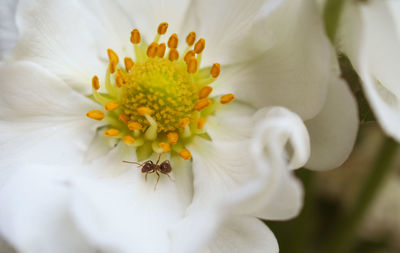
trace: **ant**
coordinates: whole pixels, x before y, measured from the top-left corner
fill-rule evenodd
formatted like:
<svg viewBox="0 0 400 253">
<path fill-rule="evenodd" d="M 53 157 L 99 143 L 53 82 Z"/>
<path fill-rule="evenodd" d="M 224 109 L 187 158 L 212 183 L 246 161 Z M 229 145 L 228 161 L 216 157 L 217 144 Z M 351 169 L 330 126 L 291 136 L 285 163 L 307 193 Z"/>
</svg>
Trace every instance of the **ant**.
<svg viewBox="0 0 400 253">
<path fill-rule="evenodd" d="M 164 161 L 160 164 L 158 164 L 160 160 L 161 156 L 161 154 L 160 154 L 156 163 L 154 165 L 153 161 L 149 160 L 142 163 L 137 162 L 125 161 L 126 160 L 122 161 L 126 163 L 137 164 L 141 168 L 141 172 L 146 174 L 145 175 L 145 179 L 147 182 L 147 175 L 152 173 L 156 173 L 158 177 L 157 176 L 157 181 L 154 188 L 155 191 L 160 178 L 160 176 L 159 172 L 166 175 L 172 180 L 169 174 L 172 170 L 169 160 Z"/>
</svg>

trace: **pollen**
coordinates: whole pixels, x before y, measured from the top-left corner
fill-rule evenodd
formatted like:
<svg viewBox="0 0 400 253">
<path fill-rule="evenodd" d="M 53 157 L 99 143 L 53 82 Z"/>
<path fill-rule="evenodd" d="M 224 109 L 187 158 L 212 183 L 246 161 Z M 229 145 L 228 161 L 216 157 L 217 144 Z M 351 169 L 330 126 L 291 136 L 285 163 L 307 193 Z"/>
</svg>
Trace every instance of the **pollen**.
<svg viewBox="0 0 400 253">
<path fill-rule="evenodd" d="M 207 118 L 215 113 L 218 107 L 218 97 L 213 96 L 213 83 L 220 74 L 221 68 L 220 64 L 214 63 L 211 67 L 201 68 L 202 54 L 205 48 L 205 40 L 201 37 L 196 43 L 196 32 L 190 32 L 186 37 L 187 49 L 178 52 L 178 34 L 174 33 L 169 37 L 161 36 L 167 33 L 168 23 L 164 22 L 157 27 L 155 37 L 151 42 L 148 37 L 142 40 L 140 31 L 135 28 L 131 32 L 130 40 L 134 57 L 121 56 L 122 61 L 114 50 L 107 49 L 108 66 L 105 66 L 105 77 L 102 81 L 95 75 L 92 79 L 92 98 L 106 110 L 92 110 L 85 115 L 92 119 L 104 122 L 105 131 L 103 135 L 127 144 L 126 148 L 135 150 L 139 160 L 147 159 L 153 152 L 158 153 L 165 152 L 189 161 L 193 156 L 186 147 L 196 135 L 202 138 L 209 138 L 206 131 Z M 220 104 L 225 104 L 234 100 L 234 94 L 227 94 L 219 97 Z"/>
</svg>

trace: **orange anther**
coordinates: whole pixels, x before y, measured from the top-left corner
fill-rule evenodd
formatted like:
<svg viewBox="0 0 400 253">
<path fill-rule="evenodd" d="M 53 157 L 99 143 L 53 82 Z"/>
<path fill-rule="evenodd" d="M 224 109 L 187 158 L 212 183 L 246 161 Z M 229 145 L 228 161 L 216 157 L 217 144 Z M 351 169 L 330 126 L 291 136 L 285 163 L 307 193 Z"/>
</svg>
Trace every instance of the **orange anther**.
<svg viewBox="0 0 400 253">
<path fill-rule="evenodd" d="M 99 82 L 99 78 L 95 75 L 94 77 L 93 75 L 92 82 L 92 88 L 96 90 L 98 90 L 100 87 Z"/>
<path fill-rule="evenodd" d="M 112 128 L 111 128 L 106 131 L 104 133 L 105 136 L 114 137 L 119 135 L 120 134 L 119 130 Z"/>
<path fill-rule="evenodd" d="M 197 69 L 197 59 L 193 58 L 192 58 L 188 61 L 187 66 L 187 72 L 190 73 L 196 73 Z"/>
<path fill-rule="evenodd" d="M 166 33 L 168 27 L 168 23 L 164 22 L 163 23 L 159 23 L 161 24 L 159 25 L 157 30 L 158 34 L 162 35 Z"/>
<path fill-rule="evenodd" d="M 135 30 L 132 30 L 131 34 L 131 38 L 130 39 L 131 43 L 135 44 L 139 44 L 141 40 L 141 36 L 139 31 L 137 29 L 133 29 Z"/>
<path fill-rule="evenodd" d="M 163 149 L 164 152 L 169 152 L 171 149 L 170 144 L 165 142 L 161 142 L 160 144 L 159 142 L 159 146 L 162 150 Z"/>
<path fill-rule="evenodd" d="M 195 52 L 192 50 L 191 50 L 187 52 L 184 58 L 184 60 L 187 64 L 189 60 L 193 58 L 195 58 Z"/>
<path fill-rule="evenodd" d="M 119 68 L 117 70 L 117 75 L 120 76 L 121 76 L 121 77 L 125 83 L 125 75 L 123 71 Z"/>
<path fill-rule="evenodd" d="M 127 135 L 123 137 L 123 142 L 128 145 L 133 145 L 135 143 L 135 139 L 132 137 L 128 135 Z"/>
<path fill-rule="evenodd" d="M 196 38 L 196 34 L 195 32 L 191 32 L 187 35 L 186 39 L 186 43 L 190 46 L 192 46 L 194 43 Z"/>
<path fill-rule="evenodd" d="M 109 65 L 109 69 L 111 74 L 113 74 L 115 72 L 116 68 L 116 64 L 112 62 L 110 62 Z"/>
<path fill-rule="evenodd" d="M 201 39 L 197 41 L 194 47 L 194 50 L 196 54 L 201 54 L 205 47 L 205 41 L 202 37 Z"/>
<path fill-rule="evenodd" d="M 201 99 L 197 101 L 196 101 L 195 105 L 195 109 L 198 111 L 200 111 L 209 106 L 213 103 L 212 102 L 211 100 L 207 98 L 202 98 L 204 99 Z"/>
<path fill-rule="evenodd" d="M 118 88 L 121 88 L 124 83 L 124 81 L 122 77 L 118 75 L 115 77 L 116 85 Z"/>
<path fill-rule="evenodd" d="M 220 103 L 222 104 L 226 104 L 229 103 L 235 99 L 235 96 L 232 94 L 225 94 L 227 95 L 223 95 L 220 99 Z"/>
<path fill-rule="evenodd" d="M 202 99 L 208 97 L 211 92 L 212 92 L 213 88 L 209 86 L 204 86 L 206 87 L 201 88 L 198 95 L 200 99 Z"/>
<path fill-rule="evenodd" d="M 124 60 L 125 68 L 127 72 L 131 72 L 130 71 L 134 65 L 134 61 L 130 58 L 129 57 L 125 57 Z"/>
<path fill-rule="evenodd" d="M 176 144 L 178 141 L 179 137 L 178 133 L 174 132 L 169 132 L 167 136 L 170 143 L 172 144 Z"/>
<path fill-rule="evenodd" d="M 181 119 L 179 123 L 180 127 L 182 127 L 182 128 L 186 126 L 190 123 L 190 119 L 188 118 L 185 118 Z"/>
<path fill-rule="evenodd" d="M 176 33 L 175 33 L 171 35 L 168 41 L 168 47 L 170 48 L 174 48 L 176 49 L 178 45 L 178 37 Z"/>
<path fill-rule="evenodd" d="M 115 65 L 118 64 L 119 60 L 118 55 L 111 49 L 107 49 L 107 52 L 109 60 L 110 63 L 114 63 Z"/>
<path fill-rule="evenodd" d="M 203 129 L 204 126 L 206 122 L 206 119 L 201 117 L 201 118 L 198 119 L 197 124 L 197 128 L 199 129 Z"/>
<path fill-rule="evenodd" d="M 151 58 L 154 58 L 156 56 L 157 52 L 158 44 L 156 42 L 152 42 L 149 46 L 147 50 L 147 56 Z"/>
<path fill-rule="evenodd" d="M 119 120 L 125 123 L 127 123 L 129 120 L 129 116 L 128 116 L 125 114 L 120 114 L 119 116 Z"/>
<path fill-rule="evenodd" d="M 141 108 L 137 108 L 139 109 L 137 110 L 140 115 L 151 115 L 153 112 L 150 108 L 146 107 L 139 107 Z"/>
<path fill-rule="evenodd" d="M 104 106 L 105 110 L 110 111 L 112 111 L 118 108 L 119 104 L 118 105 L 118 101 L 111 101 L 109 102 Z"/>
<path fill-rule="evenodd" d="M 184 160 L 187 160 L 191 159 L 192 156 L 189 150 L 186 149 L 182 149 L 179 154 Z"/>
<path fill-rule="evenodd" d="M 158 45 L 157 49 L 156 56 L 161 57 L 161 58 L 164 57 L 165 51 L 166 51 L 166 47 L 165 43 L 160 43 L 162 44 Z"/>
<path fill-rule="evenodd" d="M 175 48 L 171 48 L 169 53 L 169 57 L 168 57 L 170 61 L 174 61 L 178 59 L 179 57 L 179 53 Z"/>
<path fill-rule="evenodd" d="M 139 130 L 143 128 L 141 124 L 137 122 L 129 122 L 128 125 L 129 130 Z"/>
<path fill-rule="evenodd" d="M 104 118 L 104 113 L 102 111 L 98 110 L 92 110 L 88 112 L 87 112 L 86 116 L 92 119 L 94 119 L 100 121 Z"/>
<path fill-rule="evenodd" d="M 219 76 L 220 72 L 220 64 L 218 63 L 214 63 L 210 71 L 210 73 L 213 78 L 217 78 Z"/>
</svg>

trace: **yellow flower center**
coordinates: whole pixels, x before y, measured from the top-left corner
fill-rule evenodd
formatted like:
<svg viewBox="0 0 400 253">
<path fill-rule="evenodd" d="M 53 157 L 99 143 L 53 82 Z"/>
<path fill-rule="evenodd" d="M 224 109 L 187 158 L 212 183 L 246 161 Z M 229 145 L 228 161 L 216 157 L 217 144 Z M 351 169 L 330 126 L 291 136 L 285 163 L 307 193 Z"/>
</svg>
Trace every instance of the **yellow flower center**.
<svg viewBox="0 0 400 253">
<path fill-rule="evenodd" d="M 205 48 L 205 39 L 200 39 L 196 42 L 196 32 L 191 32 L 186 38 L 187 49 L 181 54 L 177 50 L 179 40 L 177 34 L 172 34 L 166 43 L 159 43 L 162 34 L 166 34 L 168 23 L 161 23 L 157 30 L 157 34 L 153 42 L 148 44 L 141 40 L 140 32 L 135 28 L 131 33 L 131 41 L 134 46 L 135 61 L 128 57 L 124 57 L 124 66 L 120 65 L 118 55 L 111 49 L 107 50 L 109 61 L 105 79 L 101 86 L 98 76 L 93 76 L 92 83 L 94 100 L 103 106 L 105 112 L 98 110 L 91 110 L 86 115 L 94 120 L 105 121 L 108 127 L 103 134 L 109 138 L 116 138 L 122 140 L 126 145 L 136 147 L 136 152 L 139 160 L 144 160 L 153 153 L 171 152 L 172 155 L 176 154 L 187 160 L 191 158 L 191 152 L 184 147 L 194 135 L 205 135 L 204 127 L 208 116 L 214 113 L 217 104 L 226 104 L 234 100 L 234 94 L 227 94 L 220 97 L 212 97 L 212 84 L 220 73 L 220 65 L 216 63 L 209 67 L 200 69 L 202 53 Z M 106 88 L 100 92 L 101 87 Z"/>
</svg>

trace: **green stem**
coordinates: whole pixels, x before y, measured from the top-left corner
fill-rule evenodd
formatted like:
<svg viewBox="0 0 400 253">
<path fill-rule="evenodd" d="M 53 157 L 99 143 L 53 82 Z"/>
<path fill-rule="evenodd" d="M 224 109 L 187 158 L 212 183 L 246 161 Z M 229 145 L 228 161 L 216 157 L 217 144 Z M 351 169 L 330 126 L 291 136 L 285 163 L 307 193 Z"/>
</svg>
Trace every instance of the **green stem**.
<svg viewBox="0 0 400 253">
<path fill-rule="evenodd" d="M 333 43 L 334 43 L 338 26 L 341 15 L 345 0 L 327 0 L 325 5 L 324 8 L 323 16 L 325 24 L 325 27 L 327 35 L 331 41 Z"/>
<path fill-rule="evenodd" d="M 386 137 L 379 152 L 369 175 L 364 183 L 353 207 L 349 212 L 348 216 L 344 217 L 342 221 L 339 221 L 337 227 L 332 231 L 334 231 L 332 240 L 328 244 L 328 252 L 335 253 L 343 253 L 350 252 L 354 244 L 357 229 L 378 191 L 382 185 L 385 178 L 393 167 L 392 164 L 396 155 L 398 145 L 393 139 Z"/>
</svg>

